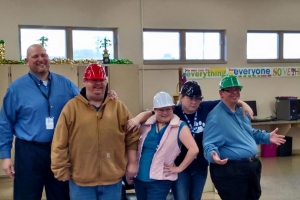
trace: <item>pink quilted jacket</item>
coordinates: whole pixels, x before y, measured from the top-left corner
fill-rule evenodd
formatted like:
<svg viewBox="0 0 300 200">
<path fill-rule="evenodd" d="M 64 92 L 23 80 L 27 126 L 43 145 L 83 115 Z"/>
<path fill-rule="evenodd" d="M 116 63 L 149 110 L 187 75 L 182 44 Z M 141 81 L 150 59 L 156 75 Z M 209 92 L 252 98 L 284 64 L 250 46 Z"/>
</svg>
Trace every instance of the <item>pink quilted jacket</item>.
<svg viewBox="0 0 300 200">
<path fill-rule="evenodd" d="M 164 165 L 169 166 L 175 166 L 174 162 L 176 158 L 180 153 L 180 149 L 178 145 L 178 133 L 180 125 L 182 121 L 178 117 L 177 115 L 174 115 L 162 138 L 155 154 L 154 155 L 150 169 L 150 178 L 157 180 L 169 180 L 173 181 L 177 180 L 178 176 L 177 174 L 172 174 L 168 176 L 163 172 Z M 151 125 L 156 123 L 156 115 L 152 115 L 140 128 L 140 133 L 141 135 L 139 140 L 138 153 L 138 162 L 141 157 L 141 153 L 145 138 L 146 138 L 148 133 L 151 129 Z"/>
</svg>

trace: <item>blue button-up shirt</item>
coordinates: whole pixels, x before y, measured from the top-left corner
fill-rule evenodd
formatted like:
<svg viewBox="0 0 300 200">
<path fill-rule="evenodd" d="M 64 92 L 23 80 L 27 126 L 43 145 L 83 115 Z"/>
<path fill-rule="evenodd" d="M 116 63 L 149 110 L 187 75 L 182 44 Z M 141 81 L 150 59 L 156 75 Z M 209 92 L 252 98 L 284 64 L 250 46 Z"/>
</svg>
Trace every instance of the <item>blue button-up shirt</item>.
<svg viewBox="0 0 300 200">
<path fill-rule="evenodd" d="M 219 155 L 220 159 L 240 160 L 244 158 L 249 158 L 254 156 L 258 153 L 257 144 L 270 143 L 270 134 L 264 131 L 257 129 L 252 128 L 251 121 L 249 116 L 243 116 L 242 108 L 237 107 L 235 112 L 232 111 L 221 101 L 209 114 L 207 118 L 203 139 L 204 155 L 209 162 L 214 163 L 212 156 L 212 151 L 214 151 Z"/>
<path fill-rule="evenodd" d="M 30 71 L 30 77 L 28 73 L 14 81 L 8 88 L 5 96 L 3 100 L 3 104 L 0 113 L 0 158 L 2 159 L 11 157 L 11 150 L 13 138 L 13 135 L 20 139 L 29 141 L 44 142 L 51 142 L 54 133 L 54 129 L 46 129 L 46 118 L 51 116 L 54 120 L 54 128 L 61 111 L 64 106 L 68 101 L 79 93 L 79 89 L 75 84 L 65 77 L 55 73 L 50 73 L 46 87 L 41 80 L 32 73 Z M 48 102 L 47 98 L 50 87 L 51 91 L 49 101 L 49 110 L 48 107 Z M 44 93 L 46 97 L 42 96 L 42 92 Z"/>
</svg>

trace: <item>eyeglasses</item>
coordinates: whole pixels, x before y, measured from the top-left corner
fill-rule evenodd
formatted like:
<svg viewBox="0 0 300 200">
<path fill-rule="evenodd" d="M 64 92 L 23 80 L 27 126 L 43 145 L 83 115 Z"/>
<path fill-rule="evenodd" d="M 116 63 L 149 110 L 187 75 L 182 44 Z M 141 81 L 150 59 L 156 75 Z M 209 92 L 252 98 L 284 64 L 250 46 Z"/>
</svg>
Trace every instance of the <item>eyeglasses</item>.
<svg viewBox="0 0 300 200">
<path fill-rule="evenodd" d="M 103 83 L 102 84 L 107 82 L 107 80 L 105 79 L 101 80 L 97 79 L 93 80 L 95 79 L 86 79 L 87 81 L 95 84 L 99 82 L 99 83 Z"/>
<path fill-rule="evenodd" d="M 228 89 L 224 89 L 221 91 L 225 91 L 231 94 L 235 92 L 239 93 L 241 90 L 242 89 L 236 88 L 232 88 Z"/>
<path fill-rule="evenodd" d="M 162 113 L 167 112 L 168 113 L 174 110 L 172 109 L 174 108 L 164 108 L 166 109 L 161 108 L 157 108 L 156 111 L 161 114 Z"/>
</svg>

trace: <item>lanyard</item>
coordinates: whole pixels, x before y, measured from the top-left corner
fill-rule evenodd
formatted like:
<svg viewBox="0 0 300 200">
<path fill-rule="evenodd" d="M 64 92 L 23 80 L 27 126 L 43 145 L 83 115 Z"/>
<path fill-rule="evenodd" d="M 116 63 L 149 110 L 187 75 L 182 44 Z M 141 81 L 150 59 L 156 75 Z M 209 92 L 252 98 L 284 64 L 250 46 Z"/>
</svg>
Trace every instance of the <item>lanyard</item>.
<svg viewBox="0 0 300 200">
<path fill-rule="evenodd" d="M 48 111 L 48 117 L 50 117 L 50 103 L 51 87 L 51 81 L 50 81 L 48 93 L 47 95 L 41 90 L 39 86 L 33 78 L 31 74 L 29 72 L 28 75 L 34 82 L 36 86 L 39 90 L 43 96 L 47 101 Z"/>
<path fill-rule="evenodd" d="M 193 137 L 195 137 L 195 133 L 197 129 L 197 124 L 196 126 L 197 120 L 197 110 L 195 113 L 194 119 L 194 123 L 193 127 L 190 121 L 185 113 L 181 107 L 183 115 L 185 118 L 186 119 L 186 123 L 187 123 L 193 135 Z"/>
</svg>

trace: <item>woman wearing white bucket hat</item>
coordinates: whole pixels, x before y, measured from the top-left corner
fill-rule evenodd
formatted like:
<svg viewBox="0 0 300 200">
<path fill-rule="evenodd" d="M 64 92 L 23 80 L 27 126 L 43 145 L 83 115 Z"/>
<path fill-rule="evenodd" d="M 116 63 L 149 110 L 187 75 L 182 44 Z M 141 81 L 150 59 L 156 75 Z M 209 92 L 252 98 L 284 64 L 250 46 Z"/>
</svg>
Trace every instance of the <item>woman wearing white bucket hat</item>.
<svg viewBox="0 0 300 200">
<path fill-rule="evenodd" d="M 199 150 L 186 123 L 180 120 L 173 112 L 174 103 L 171 96 L 165 92 L 159 92 L 154 96 L 153 103 L 154 115 L 152 116 L 141 126 L 140 131 L 141 136 L 139 141 L 138 154 L 139 168 L 138 173 L 134 181 L 135 185 L 136 196 L 138 200 L 150 199 L 161 200 L 165 200 L 174 182 L 178 176 L 177 174 L 184 170 L 194 159 Z M 187 153 L 183 161 L 179 166 L 175 166 L 174 162 L 180 151 L 181 145 L 184 145 L 187 149 Z"/>
</svg>

